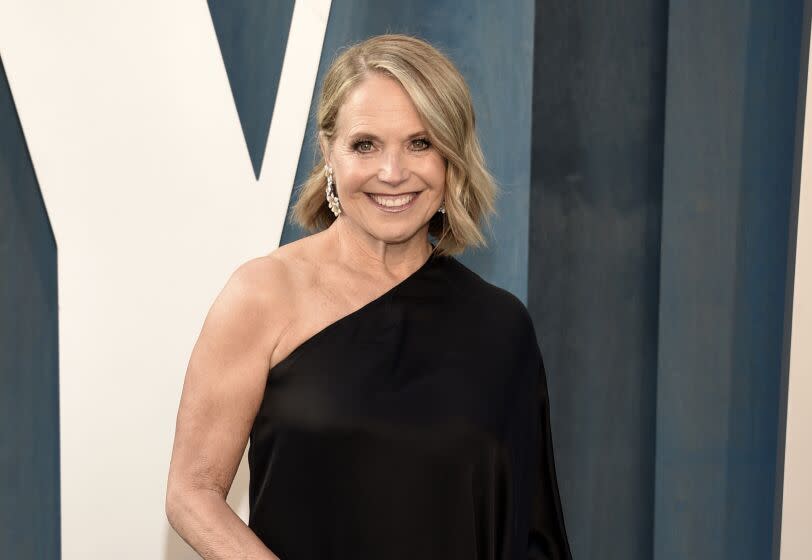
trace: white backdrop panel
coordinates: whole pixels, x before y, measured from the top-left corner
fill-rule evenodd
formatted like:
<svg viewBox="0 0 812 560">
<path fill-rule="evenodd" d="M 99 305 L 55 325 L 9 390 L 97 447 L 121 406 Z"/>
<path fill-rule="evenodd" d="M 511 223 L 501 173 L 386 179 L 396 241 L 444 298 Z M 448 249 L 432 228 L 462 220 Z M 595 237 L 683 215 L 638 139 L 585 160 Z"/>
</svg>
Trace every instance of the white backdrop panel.
<svg viewBox="0 0 812 560">
<path fill-rule="evenodd" d="M 209 306 L 231 272 L 244 260 L 269 252 L 278 245 L 289 202 L 317 72 L 330 5 L 330 0 L 296 1 L 261 177 L 256 182 L 206 2 L 195 0 L 84 1 L 4 0 L 0 2 L 0 50 L 56 240 L 58 255 L 62 557 L 66 560 L 97 558 L 197 558 L 170 530 L 164 514 L 164 499 L 175 417 L 188 358 Z M 247 521 L 247 473 L 244 459 L 228 502 Z"/>
</svg>

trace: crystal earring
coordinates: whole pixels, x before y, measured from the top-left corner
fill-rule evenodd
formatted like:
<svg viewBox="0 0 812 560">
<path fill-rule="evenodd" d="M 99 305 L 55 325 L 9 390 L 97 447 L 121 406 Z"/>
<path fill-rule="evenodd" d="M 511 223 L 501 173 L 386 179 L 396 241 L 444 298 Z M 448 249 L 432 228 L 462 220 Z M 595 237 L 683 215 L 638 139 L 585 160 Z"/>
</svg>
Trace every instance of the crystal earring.
<svg viewBox="0 0 812 560">
<path fill-rule="evenodd" d="M 438 211 L 443 214 L 447 213 L 446 212 L 446 209 L 444 203 L 439 207 Z"/>
<path fill-rule="evenodd" d="M 333 191 L 333 169 L 328 165 L 324 165 L 324 171 L 327 177 L 326 198 L 330 209 L 337 218 L 342 212 L 338 196 Z"/>
</svg>

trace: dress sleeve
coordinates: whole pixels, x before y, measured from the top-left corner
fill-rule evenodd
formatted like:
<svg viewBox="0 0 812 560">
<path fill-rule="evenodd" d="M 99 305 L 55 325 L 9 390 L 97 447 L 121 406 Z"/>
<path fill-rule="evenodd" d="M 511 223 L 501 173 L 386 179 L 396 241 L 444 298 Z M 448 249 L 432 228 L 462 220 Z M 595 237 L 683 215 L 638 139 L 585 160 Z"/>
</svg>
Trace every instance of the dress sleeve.
<svg viewBox="0 0 812 560">
<path fill-rule="evenodd" d="M 534 415 L 535 429 L 535 444 L 540 453 L 536 471 L 533 475 L 536 479 L 531 504 L 530 526 L 528 544 L 528 560 L 572 560 L 571 553 L 566 532 L 563 513 L 556 475 L 550 419 L 549 399 L 544 364 L 539 355 L 536 411 Z"/>
</svg>

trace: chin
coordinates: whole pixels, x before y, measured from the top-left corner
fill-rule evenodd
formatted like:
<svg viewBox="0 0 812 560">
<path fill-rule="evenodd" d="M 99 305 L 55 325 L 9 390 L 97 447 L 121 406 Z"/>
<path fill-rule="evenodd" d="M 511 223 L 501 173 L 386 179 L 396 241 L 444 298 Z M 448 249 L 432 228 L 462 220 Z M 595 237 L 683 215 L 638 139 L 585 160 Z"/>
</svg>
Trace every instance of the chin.
<svg viewBox="0 0 812 560">
<path fill-rule="evenodd" d="M 388 226 L 380 226 L 373 228 L 373 230 L 369 232 L 374 238 L 387 243 L 401 243 L 407 241 L 415 235 L 419 229 L 417 226 L 410 227 L 402 225 L 392 224 Z"/>
</svg>

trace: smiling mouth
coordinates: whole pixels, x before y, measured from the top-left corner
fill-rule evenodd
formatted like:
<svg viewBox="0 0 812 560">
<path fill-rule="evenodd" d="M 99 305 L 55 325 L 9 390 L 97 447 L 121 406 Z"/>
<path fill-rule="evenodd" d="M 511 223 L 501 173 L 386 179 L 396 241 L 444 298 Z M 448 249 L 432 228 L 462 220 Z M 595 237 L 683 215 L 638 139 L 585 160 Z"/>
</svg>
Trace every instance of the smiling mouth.
<svg viewBox="0 0 812 560">
<path fill-rule="evenodd" d="M 366 193 L 369 199 L 380 209 L 387 212 L 401 212 L 411 207 L 421 192 L 413 192 L 396 195 L 383 195 L 370 193 Z"/>
</svg>

